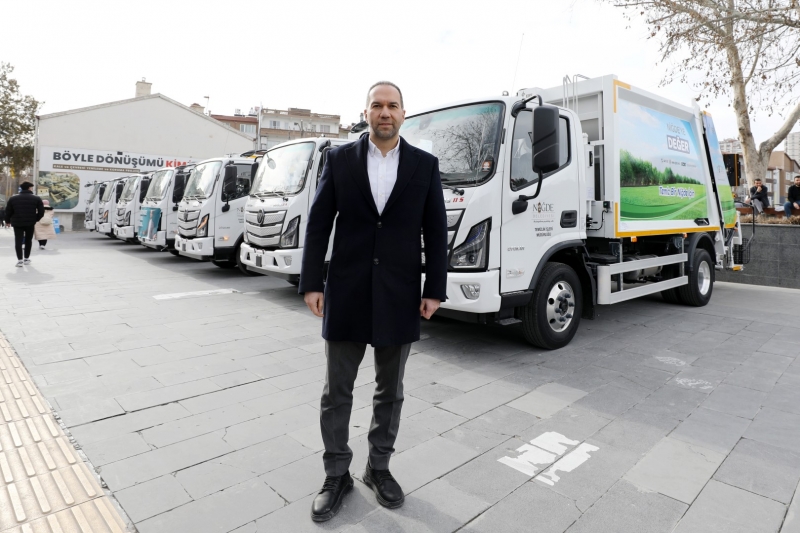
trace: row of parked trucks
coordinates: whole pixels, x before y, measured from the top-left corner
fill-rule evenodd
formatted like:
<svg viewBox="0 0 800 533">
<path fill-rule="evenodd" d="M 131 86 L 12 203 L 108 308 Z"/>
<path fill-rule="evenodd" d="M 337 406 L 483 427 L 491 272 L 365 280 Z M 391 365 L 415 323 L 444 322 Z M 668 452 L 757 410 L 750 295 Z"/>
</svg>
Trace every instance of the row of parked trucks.
<svg viewBox="0 0 800 533">
<path fill-rule="evenodd" d="M 667 302 L 701 307 L 710 301 L 716 270 L 742 270 L 749 242 L 742 237 L 712 119 L 695 104 L 687 107 L 631 86 L 610 75 L 592 79 L 566 77 L 560 87 L 522 89 L 517 95 L 468 100 L 420 111 L 408 117 L 399 132 L 410 144 L 434 154 L 439 160 L 448 229 L 448 297 L 439 310 L 440 315 L 480 324 L 520 325 L 528 342 L 552 350 L 566 345 L 576 333 L 581 318 L 593 319 L 604 306 L 659 292 Z M 306 223 L 328 152 L 359 137 L 355 131 L 351 139 L 307 138 L 286 142 L 266 151 L 225 156 L 145 174 L 135 174 L 96 184 L 86 210 L 86 228 L 110 236 L 251 274 L 267 274 L 298 284 Z M 417 248 L 425 259 L 424 238 Z"/>
</svg>

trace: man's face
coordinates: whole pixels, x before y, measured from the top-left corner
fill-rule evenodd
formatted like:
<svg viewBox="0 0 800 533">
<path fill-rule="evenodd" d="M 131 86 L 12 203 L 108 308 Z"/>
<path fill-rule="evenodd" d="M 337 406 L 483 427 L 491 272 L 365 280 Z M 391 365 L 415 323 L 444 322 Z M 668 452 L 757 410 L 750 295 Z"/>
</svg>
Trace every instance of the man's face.
<svg viewBox="0 0 800 533">
<path fill-rule="evenodd" d="M 755 185 L 757 188 L 761 188 L 762 184 L 763 183 L 759 180 L 755 180 Z"/>
<path fill-rule="evenodd" d="M 794 185 L 800 187 L 800 177 L 796 176 L 794 179 Z"/>
<path fill-rule="evenodd" d="M 378 85 L 370 91 L 368 102 L 368 109 L 365 110 L 365 115 L 372 131 L 377 138 L 384 139 L 391 139 L 397 136 L 400 128 L 404 121 L 405 111 L 402 107 L 400 93 L 394 87 L 387 85 Z"/>
</svg>

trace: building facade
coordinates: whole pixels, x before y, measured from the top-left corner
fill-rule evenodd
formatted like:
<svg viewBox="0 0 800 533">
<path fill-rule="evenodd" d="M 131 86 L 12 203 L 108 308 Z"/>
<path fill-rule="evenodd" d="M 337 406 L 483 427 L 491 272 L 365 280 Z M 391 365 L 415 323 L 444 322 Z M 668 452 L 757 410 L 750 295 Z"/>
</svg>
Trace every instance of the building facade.
<svg viewBox="0 0 800 533">
<path fill-rule="evenodd" d="M 269 149 L 280 143 L 305 137 L 325 137 L 338 138 L 342 137 L 341 128 L 341 119 L 339 115 L 315 113 L 308 109 L 296 108 L 290 108 L 286 110 L 263 108 L 260 112 L 260 148 Z M 347 130 L 343 136 L 347 138 Z"/>
<path fill-rule="evenodd" d="M 791 132 L 787 137 L 785 141 L 785 151 L 788 156 L 796 161 L 800 161 L 800 132 Z"/>
<path fill-rule="evenodd" d="M 739 140 L 734 138 L 728 138 L 720 141 L 720 149 L 722 153 L 726 154 L 743 154 L 743 150 L 741 144 Z"/>
<path fill-rule="evenodd" d="M 791 157 L 785 151 L 773 151 L 771 155 L 768 167 L 766 179 L 767 184 L 772 194 L 773 206 L 781 206 L 786 200 L 788 189 L 793 183 L 794 177 L 800 175 L 800 161 Z"/>
</svg>

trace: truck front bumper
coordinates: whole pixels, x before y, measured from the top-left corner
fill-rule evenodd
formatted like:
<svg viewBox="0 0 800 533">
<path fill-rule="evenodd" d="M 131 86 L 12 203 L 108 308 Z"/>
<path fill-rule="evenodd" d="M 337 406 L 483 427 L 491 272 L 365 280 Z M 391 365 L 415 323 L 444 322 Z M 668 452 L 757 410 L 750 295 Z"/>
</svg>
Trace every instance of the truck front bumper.
<svg viewBox="0 0 800 533">
<path fill-rule="evenodd" d="M 498 312 L 501 307 L 501 298 L 499 292 L 500 283 L 498 270 L 483 272 L 468 273 L 456 272 L 448 272 L 446 289 L 447 301 L 441 303 L 441 308 L 461 312 L 478 314 Z M 479 296 L 473 300 L 467 297 L 462 286 L 480 287 Z M 424 274 L 423 276 L 423 288 L 424 286 Z"/>
<path fill-rule="evenodd" d="M 166 231 L 158 231 L 152 240 L 140 237 L 141 244 L 149 248 L 159 250 L 163 249 L 167 247 L 166 238 Z"/>
<path fill-rule="evenodd" d="M 257 273 L 269 275 L 290 281 L 298 281 L 300 273 L 303 249 L 299 248 L 282 250 L 263 250 L 253 247 L 247 243 L 240 244 L 240 260 L 250 270 Z"/>
<path fill-rule="evenodd" d="M 120 239 L 133 239 L 136 234 L 133 226 L 115 226 L 113 231 L 116 236 Z"/>
<path fill-rule="evenodd" d="M 86 221 L 84 222 L 84 226 L 86 230 L 91 231 L 95 230 L 96 226 L 96 224 L 94 220 L 90 220 L 92 221 Z"/>
<path fill-rule="evenodd" d="M 107 223 L 103 223 L 97 224 L 97 232 L 105 234 L 113 234 L 112 231 L 112 223 L 108 222 Z"/>
<path fill-rule="evenodd" d="M 214 238 L 210 237 L 189 239 L 184 238 L 176 234 L 175 243 L 175 247 L 179 254 L 197 260 L 211 260 L 214 255 Z"/>
</svg>

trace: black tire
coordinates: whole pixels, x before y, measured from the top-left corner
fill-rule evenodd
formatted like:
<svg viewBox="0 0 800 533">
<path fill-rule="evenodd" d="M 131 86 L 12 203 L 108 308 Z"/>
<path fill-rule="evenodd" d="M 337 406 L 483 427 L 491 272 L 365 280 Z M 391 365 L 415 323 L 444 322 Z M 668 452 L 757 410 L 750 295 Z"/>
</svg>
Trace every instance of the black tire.
<svg viewBox="0 0 800 533">
<path fill-rule="evenodd" d="M 524 335 L 527 341 L 539 347 L 550 350 L 557 349 L 565 346 L 572 340 L 579 326 L 582 312 L 582 289 L 579 278 L 572 268 L 562 263 L 550 262 L 545 265 L 529 304 L 521 309 L 521 316 Z M 562 330 L 558 331 L 558 321 L 554 316 L 564 319 L 566 323 Z"/>
<path fill-rule="evenodd" d="M 697 247 L 691 260 L 691 269 L 688 275 L 688 285 L 682 286 L 677 288 L 682 303 L 689 306 L 700 307 L 707 305 L 711 298 L 715 276 L 715 266 L 708 251 Z"/>
<path fill-rule="evenodd" d="M 248 270 L 247 266 L 241 261 L 241 249 L 238 245 L 235 250 L 235 257 L 236 265 L 242 274 L 249 276 L 253 276 L 260 275 L 260 273 Z"/>
<path fill-rule="evenodd" d="M 673 288 L 660 292 L 665 302 L 673 304 L 682 304 L 678 288 Z M 678 265 L 666 265 L 662 271 L 662 276 L 664 280 L 674 279 L 679 276 L 679 269 Z"/>
</svg>

